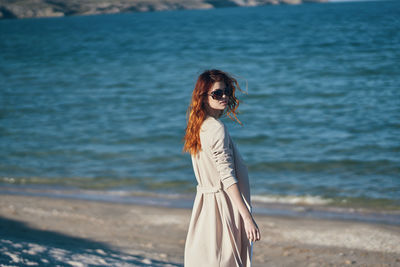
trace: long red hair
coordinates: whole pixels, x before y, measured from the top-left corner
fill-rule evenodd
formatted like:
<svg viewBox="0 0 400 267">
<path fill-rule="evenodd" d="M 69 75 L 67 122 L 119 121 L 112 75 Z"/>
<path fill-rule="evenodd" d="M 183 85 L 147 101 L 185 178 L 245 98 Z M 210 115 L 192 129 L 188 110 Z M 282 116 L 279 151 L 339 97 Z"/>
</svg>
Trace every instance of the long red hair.
<svg viewBox="0 0 400 267">
<path fill-rule="evenodd" d="M 224 82 L 226 86 L 232 88 L 232 94 L 228 99 L 228 103 L 227 107 L 224 111 L 229 118 L 241 124 L 241 123 L 237 117 L 236 111 L 239 105 L 239 101 L 235 96 L 236 89 L 242 91 L 236 79 L 230 76 L 229 74 L 222 71 L 213 69 L 204 71 L 198 78 L 192 94 L 192 99 L 187 111 L 187 126 L 185 131 L 183 152 L 188 152 L 193 155 L 201 150 L 200 131 L 201 126 L 207 115 L 206 108 L 208 93 L 215 82 Z"/>
</svg>

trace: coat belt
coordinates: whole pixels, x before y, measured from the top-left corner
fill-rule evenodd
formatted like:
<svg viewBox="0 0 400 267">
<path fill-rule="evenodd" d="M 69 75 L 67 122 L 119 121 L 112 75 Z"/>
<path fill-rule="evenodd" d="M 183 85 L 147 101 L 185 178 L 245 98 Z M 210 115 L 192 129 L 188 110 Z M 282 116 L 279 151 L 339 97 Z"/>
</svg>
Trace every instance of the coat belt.
<svg viewBox="0 0 400 267">
<path fill-rule="evenodd" d="M 207 186 L 203 186 L 197 185 L 197 192 L 201 193 L 210 194 L 221 192 L 222 190 L 221 186 L 213 186 L 215 187 Z"/>
</svg>

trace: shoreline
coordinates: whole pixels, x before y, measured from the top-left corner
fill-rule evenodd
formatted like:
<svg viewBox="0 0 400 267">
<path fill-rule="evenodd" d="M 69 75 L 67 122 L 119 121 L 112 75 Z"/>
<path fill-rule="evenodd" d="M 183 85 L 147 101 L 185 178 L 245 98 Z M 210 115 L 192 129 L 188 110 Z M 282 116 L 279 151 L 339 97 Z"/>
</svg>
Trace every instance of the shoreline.
<svg viewBox="0 0 400 267">
<path fill-rule="evenodd" d="M 60 199 L 83 200 L 108 203 L 123 204 L 127 204 L 171 208 L 176 208 L 191 209 L 193 204 L 195 193 L 181 194 L 167 194 L 139 191 L 107 190 L 91 190 L 87 189 L 71 188 L 63 186 L 58 187 L 41 185 L 42 186 L 4 185 L 0 185 L 0 194 L 17 196 L 40 197 L 44 197 Z M 260 215 L 275 216 L 294 218 L 300 218 L 323 219 L 341 221 L 359 222 L 375 224 L 385 224 L 389 225 L 400 226 L 400 210 L 396 209 L 384 209 L 346 206 L 344 207 L 332 204 L 319 204 L 301 203 L 263 202 L 257 201 L 257 196 L 252 200 L 253 206 L 253 212 Z"/>
<path fill-rule="evenodd" d="M 4 0 L 0 2 L 0 19 L 44 18 L 47 17 L 57 17 L 74 16 L 89 15 L 110 14 L 127 13 L 148 12 L 161 11 L 184 10 L 196 10 L 229 7 L 248 7 L 268 5 L 278 5 L 280 4 L 295 5 L 310 3 L 326 3 L 330 0 L 263 0 L 255 2 L 251 1 L 230 0 L 214 1 L 195 0 L 189 1 L 167 0 L 157 0 L 153 1 L 139 0 L 126 0 L 114 1 L 108 0 L 96 2 L 90 1 L 68 1 L 64 0 L 48 1 L 41 0 L 33 2 L 31 1 L 10 1 Z"/>
<path fill-rule="evenodd" d="M 191 210 L 183 208 L 160 207 L 127 203 L 112 203 L 89 200 L 65 199 L 34 196 L 21 196 L 0 194 L 0 231 L 1 253 L 0 263 L 9 264 L 63 264 L 67 263 L 73 266 L 86 266 L 91 264 L 119 266 L 182 266 L 184 246 Z M 368 266 L 394 266 L 400 262 L 400 226 L 365 223 L 361 222 L 275 216 L 254 214 L 262 234 L 262 240 L 254 245 L 254 266 L 316 266 L 339 265 Z"/>
</svg>

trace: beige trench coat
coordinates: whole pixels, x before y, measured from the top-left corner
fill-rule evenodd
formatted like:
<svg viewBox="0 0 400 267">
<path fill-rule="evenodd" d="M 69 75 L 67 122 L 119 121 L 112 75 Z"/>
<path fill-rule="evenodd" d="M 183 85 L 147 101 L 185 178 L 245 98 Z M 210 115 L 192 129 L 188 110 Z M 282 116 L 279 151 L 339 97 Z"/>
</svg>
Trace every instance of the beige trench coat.
<svg viewBox="0 0 400 267">
<path fill-rule="evenodd" d="M 210 116 L 201 124 L 200 137 L 202 148 L 196 155 L 192 155 L 192 163 L 198 185 L 185 245 L 185 267 L 249 267 L 251 263 L 251 246 L 244 229 L 244 224 L 237 208 L 231 200 L 225 190 L 230 186 L 237 182 L 246 206 L 251 212 L 250 192 L 247 168 L 243 161 L 224 124 L 219 120 Z"/>
</svg>

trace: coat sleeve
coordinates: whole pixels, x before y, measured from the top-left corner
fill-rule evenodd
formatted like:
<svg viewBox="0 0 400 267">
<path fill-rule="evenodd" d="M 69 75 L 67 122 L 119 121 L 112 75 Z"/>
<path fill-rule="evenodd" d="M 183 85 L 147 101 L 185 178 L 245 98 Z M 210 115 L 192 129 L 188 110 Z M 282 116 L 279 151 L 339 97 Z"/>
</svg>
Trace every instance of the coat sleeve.
<svg viewBox="0 0 400 267">
<path fill-rule="evenodd" d="M 222 124 L 216 127 L 214 131 L 212 131 L 212 135 L 210 147 L 211 148 L 212 156 L 219 174 L 220 180 L 223 184 L 223 188 L 226 189 L 232 185 L 238 182 L 235 171 L 233 150 L 232 148 L 232 144 L 230 144 L 230 139 L 225 126 Z"/>
</svg>

